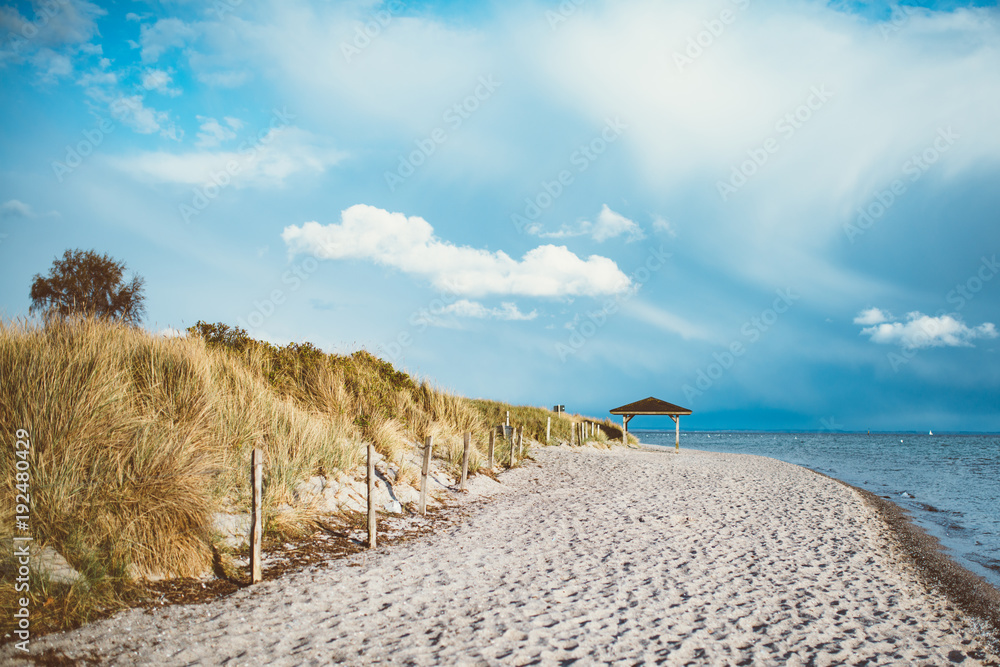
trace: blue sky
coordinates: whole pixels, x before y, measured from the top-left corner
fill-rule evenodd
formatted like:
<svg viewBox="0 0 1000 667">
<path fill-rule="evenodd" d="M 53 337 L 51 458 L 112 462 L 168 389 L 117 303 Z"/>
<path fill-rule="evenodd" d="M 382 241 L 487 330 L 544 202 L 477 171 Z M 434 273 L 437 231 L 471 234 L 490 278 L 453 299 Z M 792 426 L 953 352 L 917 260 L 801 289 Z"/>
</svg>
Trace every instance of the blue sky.
<svg viewBox="0 0 1000 667">
<path fill-rule="evenodd" d="M 692 408 L 686 428 L 1000 430 L 998 229 L 1000 158 L 1000 14 L 995 5 L 720 1 L 412 2 L 86 2 L 7 3 L 0 11 L 0 74 L 4 97 L 0 127 L 0 311 L 7 319 L 27 314 L 30 281 L 67 248 L 97 249 L 124 261 L 147 280 L 148 329 L 181 330 L 199 320 L 233 323 L 277 344 L 307 339 L 334 353 L 366 348 L 457 393 L 605 415 L 609 408 L 651 395 Z"/>
</svg>

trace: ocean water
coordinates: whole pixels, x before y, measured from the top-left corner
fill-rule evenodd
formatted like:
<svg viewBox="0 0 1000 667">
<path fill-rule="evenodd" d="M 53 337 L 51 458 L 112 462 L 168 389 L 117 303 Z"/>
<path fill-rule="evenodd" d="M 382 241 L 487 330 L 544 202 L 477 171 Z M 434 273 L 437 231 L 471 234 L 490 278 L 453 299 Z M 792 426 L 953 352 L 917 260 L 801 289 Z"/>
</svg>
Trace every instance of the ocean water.
<svg viewBox="0 0 1000 667">
<path fill-rule="evenodd" d="M 812 469 L 887 498 L 911 512 L 913 521 L 940 540 L 950 557 L 1000 589 L 1000 435 L 877 434 L 720 432 L 681 432 L 681 447 L 706 451 L 763 455 Z M 674 431 L 633 431 L 644 444 L 674 446 Z"/>
</svg>

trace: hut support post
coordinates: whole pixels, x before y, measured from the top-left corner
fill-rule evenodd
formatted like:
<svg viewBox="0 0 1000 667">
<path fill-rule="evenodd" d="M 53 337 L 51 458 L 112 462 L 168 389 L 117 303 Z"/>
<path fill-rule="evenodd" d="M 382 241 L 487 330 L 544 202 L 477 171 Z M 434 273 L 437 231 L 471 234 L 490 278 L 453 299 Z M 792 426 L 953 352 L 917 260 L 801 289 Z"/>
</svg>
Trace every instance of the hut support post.
<svg viewBox="0 0 1000 667">
<path fill-rule="evenodd" d="M 623 415 L 622 420 L 623 418 L 623 446 L 628 446 L 628 435 L 627 428 L 628 422 L 632 419 L 634 415 Z"/>
<path fill-rule="evenodd" d="M 679 451 L 679 415 L 675 416 L 676 415 L 669 415 L 671 419 L 675 422 L 675 451 Z"/>
</svg>

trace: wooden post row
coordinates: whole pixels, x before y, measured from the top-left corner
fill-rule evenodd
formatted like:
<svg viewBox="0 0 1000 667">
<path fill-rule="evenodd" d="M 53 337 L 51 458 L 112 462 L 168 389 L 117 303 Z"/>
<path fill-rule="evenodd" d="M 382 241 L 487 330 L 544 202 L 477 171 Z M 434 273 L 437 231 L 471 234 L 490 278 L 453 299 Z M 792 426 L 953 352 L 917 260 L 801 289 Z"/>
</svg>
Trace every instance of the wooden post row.
<svg viewBox="0 0 1000 667">
<path fill-rule="evenodd" d="M 261 546 L 262 540 L 262 484 L 263 450 L 255 447 L 252 452 L 251 469 L 251 532 L 250 539 L 251 543 L 250 564 L 252 585 L 262 580 Z"/>
<path fill-rule="evenodd" d="M 427 436 L 425 443 L 420 487 L 419 512 L 422 515 L 426 513 L 426 502 L 428 479 L 432 448 L 432 442 L 433 436 Z"/>
<path fill-rule="evenodd" d="M 464 436 L 462 466 L 461 480 L 459 490 L 463 492 L 466 488 L 471 440 L 471 432 L 465 432 Z"/>
</svg>

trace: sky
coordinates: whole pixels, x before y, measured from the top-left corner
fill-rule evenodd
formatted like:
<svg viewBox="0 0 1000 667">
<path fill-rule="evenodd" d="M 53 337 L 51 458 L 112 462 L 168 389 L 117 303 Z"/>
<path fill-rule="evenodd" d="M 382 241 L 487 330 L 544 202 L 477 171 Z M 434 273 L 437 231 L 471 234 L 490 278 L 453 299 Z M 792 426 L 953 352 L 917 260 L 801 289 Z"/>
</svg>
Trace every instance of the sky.
<svg viewBox="0 0 1000 667">
<path fill-rule="evenodd" d="M 801 0 L 390 2 L 50 0 L 0 6 L 0 317 L 27 317 L 31 279 L 71 247 L 108 253 L 146 280 L 147 329 L 172 336 L 199 321 L 228 323 L 277 344 L 308 341 L 336 354 L 366 348 L 415 375 L 460 394 L 606 416 L 611 408 L 652 395 L 691 409 L 683 429 L 1000 431 L 1000 278 L 1000 187 L 1000 14 L 995 3 L 886 3 Z M 636 418 L 629 428 L 673 428 L 667 418 Z"/>
</svg>

